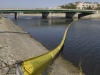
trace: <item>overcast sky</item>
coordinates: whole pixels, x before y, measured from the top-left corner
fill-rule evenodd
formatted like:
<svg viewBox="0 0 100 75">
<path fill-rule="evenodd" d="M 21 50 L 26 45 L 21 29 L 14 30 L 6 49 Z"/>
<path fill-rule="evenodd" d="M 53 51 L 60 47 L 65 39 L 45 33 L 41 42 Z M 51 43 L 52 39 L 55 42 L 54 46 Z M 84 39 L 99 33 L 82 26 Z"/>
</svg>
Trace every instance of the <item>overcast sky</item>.
<svg viewBox="0 0 100 75">
<path fill-rule="evenodd" d="M 0 8 L 41 8 L 50 7 L 54 7 L 66 4 L 73 2 L 77 2 L 77 0 L 0 0 Z M 100 3 L 100 0 L 93 0 L 95 1 L 91 0 L 80 0 L 82 2 L 88 1 L 89 2 L 96 2 Z M 79 0 L 78 0 L 78 1 L 79 1 Z"/>
</svg>

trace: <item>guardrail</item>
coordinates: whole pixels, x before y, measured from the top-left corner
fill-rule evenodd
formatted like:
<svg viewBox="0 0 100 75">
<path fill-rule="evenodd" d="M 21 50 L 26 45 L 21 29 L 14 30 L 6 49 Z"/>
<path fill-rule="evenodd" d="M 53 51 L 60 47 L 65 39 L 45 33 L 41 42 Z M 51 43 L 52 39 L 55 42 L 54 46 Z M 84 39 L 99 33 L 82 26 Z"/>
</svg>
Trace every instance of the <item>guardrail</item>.
<svg viewBox="0 0 100 75">
<path fill-rule="evenodd" d="M 33 58 L 31 58 L 22 62 L 21 67 L 22 71 L 24 75 L 39 75 L 43 73 L 51 64 L 55 58 L 56 56 L 60 51 L 64 44 L 68 30 L 70 26 L 74 21 L 70 23 L 66 29 L 62 40 L 60 44 L 54 49 L 47 53 Z"/>
</svg>

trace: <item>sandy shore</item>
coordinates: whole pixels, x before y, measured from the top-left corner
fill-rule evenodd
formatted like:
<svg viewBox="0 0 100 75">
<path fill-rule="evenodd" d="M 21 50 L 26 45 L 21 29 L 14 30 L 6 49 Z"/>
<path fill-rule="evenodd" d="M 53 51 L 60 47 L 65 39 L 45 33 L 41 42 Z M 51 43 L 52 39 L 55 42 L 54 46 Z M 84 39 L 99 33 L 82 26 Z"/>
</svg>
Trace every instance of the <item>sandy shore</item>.
<svg viewBox="0 0 100 75">
<path fill-rule="evenodd" d="M 51 72 L 51 75 L 80 75 L 79 69 L 74 66 L 73 64 L 68 61 L 65 60 L 61 55 L 61 53 L 59 56 L 54 62 L 51 66 L 52 67 L 48 67 L 50 68 L 46 71 L 47 73 L 43 75 L 45 75 L 49 75 Z M 83 73 L 83 75 L 84 75 L 84 74 Z M 48 74 L 48 73 L 49 73 L 49 74 Z"/>
<path fill-rule="evenodd" d="M 45 53 L 49 51 L 41 44 L 32 38 L 31 37 L 27 32 L 23 31 L 23 29 L 22 29 L 18 26 L 16 25 L 10 20 L 6 18 L 2 18 L 1 20 L 0 18 L 0 75 L 16 75 L 14 74 L 8 74 L 9 69 L 8 67 L 4 68 L 1 68 L 1 67 L 12 64 L 13 63 L 18 60 L 22 60 L 29 59 L 29 58 L 37 56 Z M 65 61 L 60 55 L 57 59 L 49 69 L 52 68 L 50 69 L 54 70 L 52 74 L 53 75 L 79 75 L 79 70 L 70 63 L 71 62 Z M 47 74 L 46 73 L 47 71 L 46 70 L 45 74 L 45 75 L 49 75 Z"/>
</svg>

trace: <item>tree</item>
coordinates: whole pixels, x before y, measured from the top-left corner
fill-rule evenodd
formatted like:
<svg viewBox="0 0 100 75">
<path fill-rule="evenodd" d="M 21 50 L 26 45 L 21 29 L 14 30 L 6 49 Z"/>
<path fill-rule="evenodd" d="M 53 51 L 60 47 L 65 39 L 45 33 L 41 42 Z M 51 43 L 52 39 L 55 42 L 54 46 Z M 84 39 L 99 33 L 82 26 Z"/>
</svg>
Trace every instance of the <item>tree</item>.
<svg viewBox="0 0 100 75">
<path fill-rule="evenodd" d="M 62 8 L 65 9 L 76 9 L 76 5 L 71 3 L 71 4 L 59 6 Z"/>
<path fill-rule="evenodd" d="M 94 9 L 90 6 L 85 9 L 91 10 Z"/>
<path fill-rule="evenodd" d="M 76 5 L 74 4 L 70 4 L 70 8 L 72 9 L 76 9 Z"/>
<path fill-rule="evenodd" d="M 94 9 L 96 10 L 100 10 L 100 5 L 99 3 L 97 8 Z"/>
</svg>

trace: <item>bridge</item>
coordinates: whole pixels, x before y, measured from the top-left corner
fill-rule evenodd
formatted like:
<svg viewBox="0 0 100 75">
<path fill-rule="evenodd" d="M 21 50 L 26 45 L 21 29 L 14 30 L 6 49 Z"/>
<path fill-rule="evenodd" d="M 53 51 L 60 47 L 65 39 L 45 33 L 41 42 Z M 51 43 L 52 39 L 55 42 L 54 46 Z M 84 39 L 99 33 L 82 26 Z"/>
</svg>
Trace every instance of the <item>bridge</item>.
<svg viewBox="0 0 100 75">
<path fill-rule="evenodd" d="M 51 17 L 51 13 L 64 13 L 67 15 L 64 17 L 68 18 L 77 17 L 78 18 L 79 17 L 78 14 L 83 14 L 83 16 L 85 15 L 92 14 L 93 14 L 97 11 L 93 10 L 84 10 L 70 9 L 0 9 L 0 13 L 14 13 L 15 15 L 15 19 L 18 19 L 18 13 L 30 12 L 35 13 L 42 13 L 42 18 L 46 18 Z"/>
</svg>

